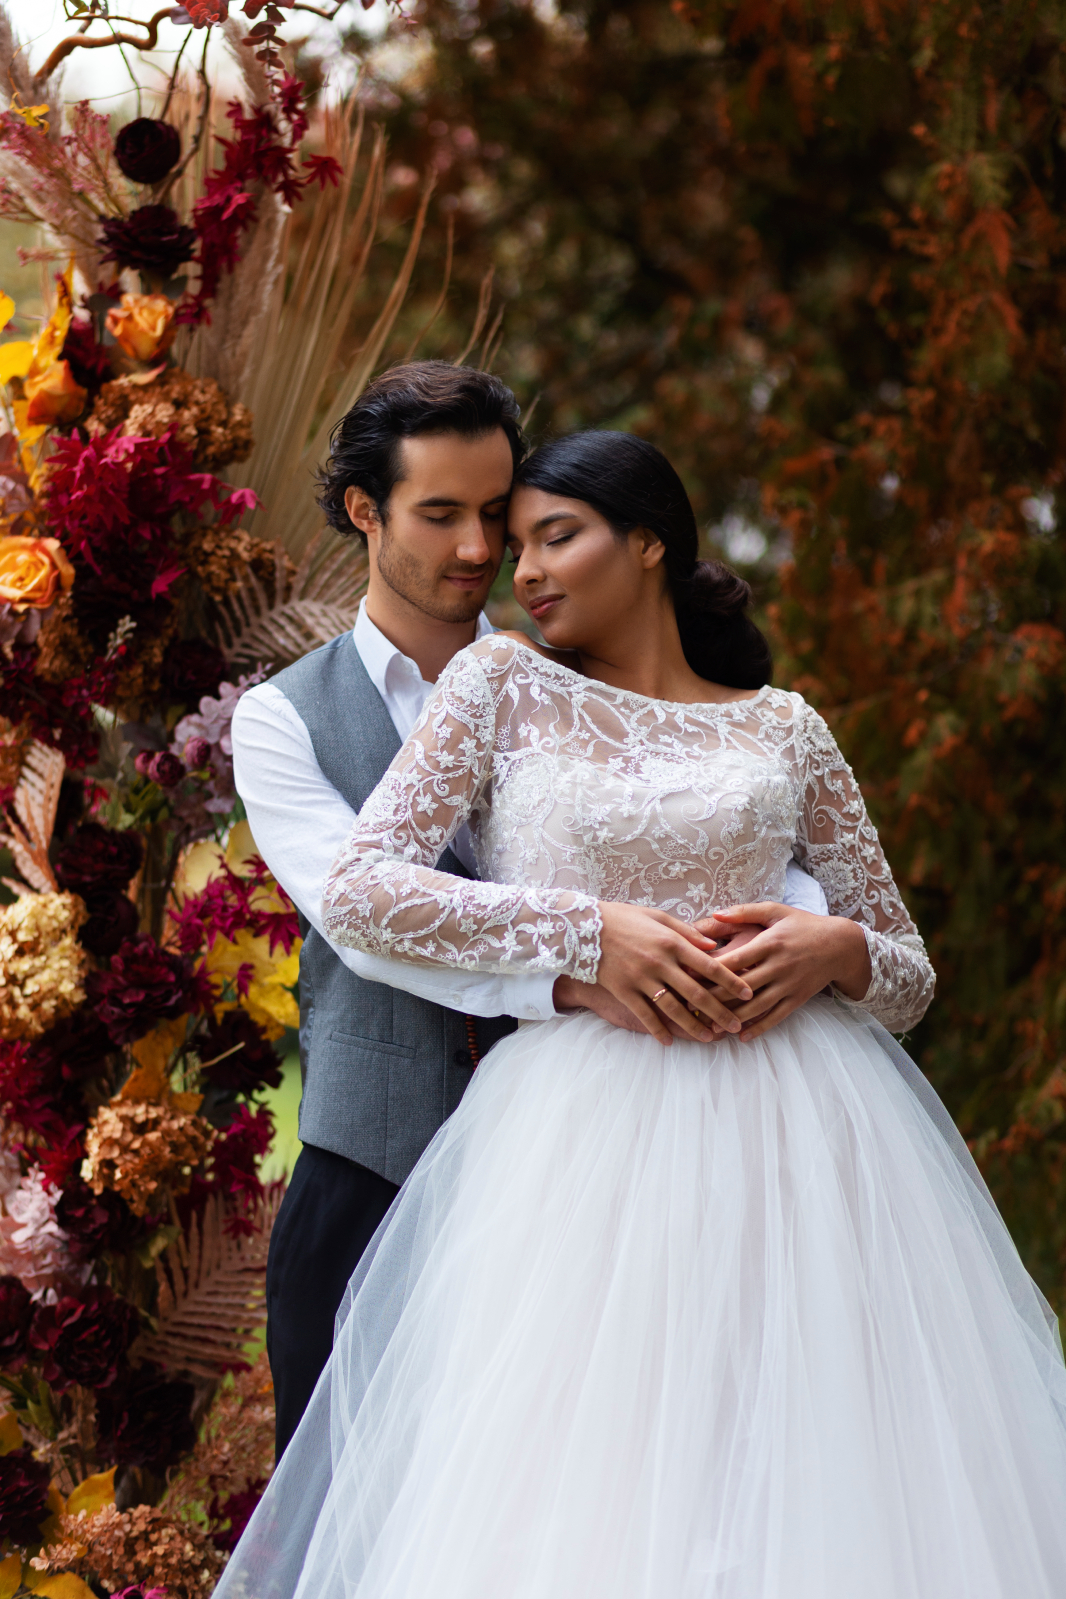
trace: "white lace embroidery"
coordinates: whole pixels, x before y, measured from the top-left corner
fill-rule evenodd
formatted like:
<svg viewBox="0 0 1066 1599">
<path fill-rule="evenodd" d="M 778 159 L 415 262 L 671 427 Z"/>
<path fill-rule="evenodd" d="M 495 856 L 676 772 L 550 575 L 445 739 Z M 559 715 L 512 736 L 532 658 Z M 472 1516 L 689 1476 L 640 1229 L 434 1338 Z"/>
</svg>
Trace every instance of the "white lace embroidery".
<svg viewBox="0 0 1066 1599">
<path fill-rule="evenodd" d="M 869 944 L 873 978 L 861 1005 L 894 1031 L 914 1025 L 931 1001 L 934 977 L 921 940 L 899 895 L 855 781 L 823 720 L 798 696 L 769 688 L 750 700 L 721 705 L 674 705 L 608 687 L 556 664 L 511 640 L 493 636 L 460 653 L 445 672 L 420 722 L 365 805 L 327 880 L 323 917 L 329 937 L 381 955 L 504 971 L 556 971 L 594 982 L 599 959 L 600 899 L 655 906 L 689 922 L 727 905 L 781 896 L 787 862 L 794 855 L 823 886 L 832 912 L 860 922 Z M 483 882 L 475 883 L 433 870 L 442 850 L 465 820 L 470 826 Z"/>
</svg>

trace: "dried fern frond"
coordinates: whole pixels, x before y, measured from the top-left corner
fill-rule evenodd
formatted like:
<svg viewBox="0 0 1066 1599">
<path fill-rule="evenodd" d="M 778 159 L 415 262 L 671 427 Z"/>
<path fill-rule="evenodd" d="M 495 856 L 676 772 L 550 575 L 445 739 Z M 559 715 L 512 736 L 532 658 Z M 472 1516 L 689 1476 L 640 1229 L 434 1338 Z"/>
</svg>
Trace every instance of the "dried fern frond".
<svg viewBox="0 0 1066 1599">
<path fill-rule="evenodd" d="M 248 568 L 237 591 L 216 606 L 216 638 L 233 668 L 268 665 L 277 670 L 354 626 L 360 598 L 365 590 L 367 574 L 366 555 L 359 545 L 319 534 L 308 544 L 293 577 L 289 581 L 279 545 L 272 591 Z"/>
<path fill-rule="evenodd" d="M 5 815 L 6 829 L 0 831 L 0 841 L 10 849 L 17 869 L 28 884 L 40 892 L 55 892 L 58 886 L 48 858 L 48 850 L 54 828 L 65 762 L 62 754 L 34 740 L 29 744 L 13 799 L 17 822 L 9 815 Z"/>
<path fill-rule="evenodd" d="M 265 1199 L 253 1218 L 256 1230 L 252 1237 L 233 1237 L 225 1230 L 226 1212 L 221 1196 L 211 1196 L 198 1223 L 195 1215 L 187 1236 L 169 1247 L 156 1265 L 159 1294 L 155 1330 L 140 1337 L 133 1352 L 141 1358 L 153 1360 L 172 1370 L 213 1378 L 244 1366 L 243 1347 L 266 1320 L 265 1275 L 270 1234 L 285 1185 L 276 1184 L 267 1189 Z"/>
</svg>

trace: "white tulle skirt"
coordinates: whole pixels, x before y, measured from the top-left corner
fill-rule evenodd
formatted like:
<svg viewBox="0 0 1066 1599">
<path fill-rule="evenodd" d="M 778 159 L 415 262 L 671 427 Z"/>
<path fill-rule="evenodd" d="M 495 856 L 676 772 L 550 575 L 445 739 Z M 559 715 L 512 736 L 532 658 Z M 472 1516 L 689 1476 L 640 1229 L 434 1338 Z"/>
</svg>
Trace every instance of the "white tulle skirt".
<svg viewBox="0 0 1066 1599">
<path fill-rule="evenodd" d="M 333 1360 L 217 1592 L 227 1599 L 844 1599 L 1061 1599 L 1066 1592 L 1066 1373 L 1050 1313 L 1025 1272 L 967 1152 L 933 1094 L 886 1032 L 822 998 L 756 1043 L 662 1046 L 581 1015 L 522 1027 L 484 1060 L 464 1100 L 405 1185 L 356 1275 L 340 1316 Z"/>
</svg>

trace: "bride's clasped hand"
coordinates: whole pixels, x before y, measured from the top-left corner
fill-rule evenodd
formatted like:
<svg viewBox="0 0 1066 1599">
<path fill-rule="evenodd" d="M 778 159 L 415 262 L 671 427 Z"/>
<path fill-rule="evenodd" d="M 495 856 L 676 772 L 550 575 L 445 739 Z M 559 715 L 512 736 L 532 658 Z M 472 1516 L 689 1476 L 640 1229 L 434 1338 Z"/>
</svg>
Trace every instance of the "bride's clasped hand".
<svg viewBox="0 0 1066 1599">
<path fill-rule="evenodd" d="M 716 942 L 675 917 L 653 909 L 622 903 L 600 902 L 600 956 L 596 981 L 632 1013 L 651 1035 L 668 1045 L 672 1035 L 663 1018 L 673 1022 L 678 1030 L 702 1042 L 710 1042 L 722 1032 L 739 1033 L 743 1024 L 738 1014 L 730 1010 L 726 1001 L 750 1002 L 755 994 L 747 979 L 714 954 Z"/>
</svg>

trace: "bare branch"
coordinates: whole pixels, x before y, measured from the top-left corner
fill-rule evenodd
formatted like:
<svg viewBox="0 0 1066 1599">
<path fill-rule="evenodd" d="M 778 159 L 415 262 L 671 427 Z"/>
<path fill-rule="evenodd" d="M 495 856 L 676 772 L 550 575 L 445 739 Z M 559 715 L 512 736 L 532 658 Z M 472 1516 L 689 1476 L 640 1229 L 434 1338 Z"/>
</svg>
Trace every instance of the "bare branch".
<svg viewBox="0 0 1066 1599">
<path fill-rule="evenodd" d="M 79 33 L 66 38 L 55 47 L 43 65 L 34 76 L 34 82 L 40 82 L 50 77 L 60 63 L 77 48 L 92 49 L 128 44 L 142 51 L 154 49 L 157 43 L 158 29 L 161 22 L 173 16 L 177 7 L 167 7 L 155 13 L 148 22 L 135 24 L 146 29 L 146 34 L 143 39 L 133 34 L 117 33 L 104 36 L 88 37 Z"/>
</svg>

